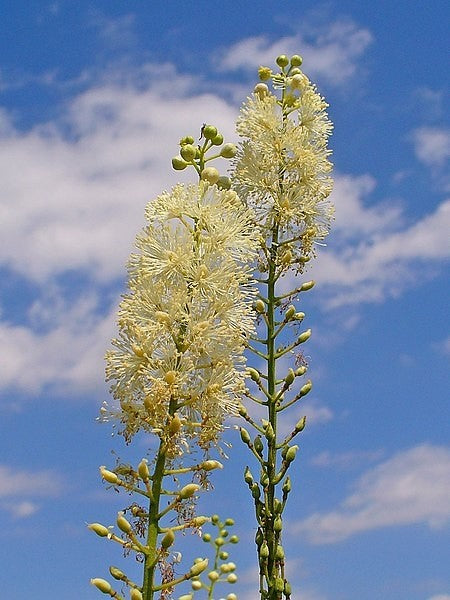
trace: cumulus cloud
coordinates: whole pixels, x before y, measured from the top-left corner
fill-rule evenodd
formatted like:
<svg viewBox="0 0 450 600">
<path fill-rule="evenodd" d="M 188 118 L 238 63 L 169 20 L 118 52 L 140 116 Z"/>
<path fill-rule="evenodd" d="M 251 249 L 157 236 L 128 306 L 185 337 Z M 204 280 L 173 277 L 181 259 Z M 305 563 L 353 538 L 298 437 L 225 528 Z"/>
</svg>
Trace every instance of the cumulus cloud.
<svg viewBox="0 0 450 600">
<path fill-rule="evenodd" d="M 424 444 L 399 453 L 366 472 L 355 484 L 355 491 L 345 498 L 338 508 L 327 512 L 315 513 L 293 525 L 293 531 L 297 533 L 302 532 L 315 544 L 327 544 L 342 541 L 353 535 L 374 529 L 423 523 L 432 528 L 440 528 L 447 524 L 450 519 L 450 507 L 448 500 L 450 493 L 450 448 Z"/>
<path fill-rule="evenodd" d="M 435 127 L 423 127 L 416 129 L 413 133 L 413 140 L 415 148 L 415 152 L 418 159 L 426 165 L 432 167 L 442 167 L 450 156 L 450 129 Z"/>
<path fill-rule="evenodd" d="M 358 71 L 358 61 L 373 39 L 370 31 L 357 25 L 354 21 L 347 19 L 342 19 L 316 29 L 309 24 L 307 33 L 302 31 L 298 33 L 279 38 L 275 41 L 264 35 L 256 36 L 245 39 L 230 47 L 222 56 L 219 65 L 224 71 L 244 69 L 253 71 L 262 64 L 273 65 L 274 57 L 281 54 L 293 55 L 301 52 L 304 62 L 306 72 L 311 76 L 338 86 L 345 84 Z"/>
</svg>

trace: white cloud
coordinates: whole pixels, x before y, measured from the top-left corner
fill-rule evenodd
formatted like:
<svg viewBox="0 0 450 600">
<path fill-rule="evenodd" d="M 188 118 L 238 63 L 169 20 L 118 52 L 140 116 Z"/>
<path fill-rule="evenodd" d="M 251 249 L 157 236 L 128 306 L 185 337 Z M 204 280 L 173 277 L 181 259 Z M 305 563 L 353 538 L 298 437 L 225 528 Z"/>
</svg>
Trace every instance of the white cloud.
<svg viewBox="0 0 450 600">
<path fill-rule="evenodd" d="M 318 467 L 325 468 L 331 467 L 341 469 L 349 469 L 359 465 L 362 463 L 366 464 L 380 459 L 383 455 L 383 451 L 379 450 L 373 451 L 353 451 L 336 453 L 327 451 L 324 451 L 315 456 L 311 460 L 311 464 Z"/>
<path fill-rule="evenodd" d="M 234 71 L 240 69 L 253 70 L 262 64 L 272 66 L 275 56 L 282 54 L 301 54 L 303 58 L 305 71 L 312 77 L 321 79 L 335 85 L 345 84 L 356 72 L 358 68 L 358 62 L 362 55 L 373 39 L 372 34 L 366 29 L 360 27 L 350 19 L 340 19 L 326 26 L 322 24 L 320 28 L 316 28 L 308 24 L 308 31 L 285 36 L 274 41 L 264 35 L 247 38 L 230 47 L 221 58 L 220 67 L 224 70 Z"/>
<path fill-rule="evenodd" d="M 417 158 L 426 165 L 430 167 L 442 167 L 450 156 L 450 129 L 446 129 L 437 127 L 422 127 L 415 130 L 412 137 L 414 144 Z"/>
<path fill-rule="evenodd" d="M 450 594 L 439 594 L 437 595 L 433 595 L 433 596 L 428 598 L 427 600 L 450 600 Z"/>
<path fill-rule="evenodd" d="M 449 448 L 424 444 L 399 453 L 365 473 L 355 485 L 355 491 L 346 498 L 337 509 L 323 513 L 315 513 L 292 526 L 294 532 L 305 534 L 312 543 L 323 544 L 338 542 L 358 533 L 378 528 L 407 525 L 418 523 L 426 523 L 432 528 L 443 527 L 450 519 L 450 452 Z"/>
</svg>

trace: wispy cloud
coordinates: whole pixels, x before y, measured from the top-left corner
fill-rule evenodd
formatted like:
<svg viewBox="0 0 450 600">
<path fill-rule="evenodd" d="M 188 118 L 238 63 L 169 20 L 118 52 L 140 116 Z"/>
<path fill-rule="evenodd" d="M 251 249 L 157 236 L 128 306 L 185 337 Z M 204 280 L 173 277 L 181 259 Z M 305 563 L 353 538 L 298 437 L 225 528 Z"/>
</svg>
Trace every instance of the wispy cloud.
<svg viewBox="0 0 450 600">
<path fill-rule="evenodd" d="M 442 167 L 450 157 L 450 129 L 435 127 L 421 127 L 413 131 L 412 137 L 417 158 L 426 165 L 432 167 Z"/>
<path fill-rule="evenodd" d="M 338 508 L 325 513 L 315 513 L 303 520 L 292 525 L 293 532 L 304 532 L 312 543 L 325 544 L 338 542 L 361 532 L 379 528 L 425 523 L 432 528 L 443 527 L 450 519 L 450 507 L 448 500 L 450 493 L 450 448 L 424 444 L 399 453 L 365 473 L 355 484 L 355 491 L 344 499 Z"/>
</svg>

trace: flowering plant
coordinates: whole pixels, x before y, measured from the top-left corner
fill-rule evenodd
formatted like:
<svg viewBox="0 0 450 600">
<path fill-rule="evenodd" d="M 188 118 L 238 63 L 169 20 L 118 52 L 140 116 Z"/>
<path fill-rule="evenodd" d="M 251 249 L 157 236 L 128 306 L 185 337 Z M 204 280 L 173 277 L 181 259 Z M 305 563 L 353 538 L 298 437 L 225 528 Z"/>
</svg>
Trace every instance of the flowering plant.
<svg viewBox="0 0 450 600">
<path fill-rule="evenodd" d="M 302 274 L 329 230 L 334 210 L 328 200 L 332 185 L 327 140 L 332 127 L 326 113 L 327 105 L 301 69 L 302 58 L 282 55 L 276 59 L 279 69 L 259 68 L 260 82 L 242 107 L 236 129 L 242 140 L 239 146 L 225 142 L 215 126 L 203 125 L 199 145 L 190 135 L 180 139 L 180 154 L 171 161 L 177 171 L 192 166 L 199 175 L 198 184 L 178 185 L 147 205 L 147 226 L 136 239 L 137 251 L 129 260 L 129 291 L 122 300 L 118 314 L 119 335 L 106 357 L 106 373 L 117 406 L 102 408 L 102 420 L 113 420 L 128 443 L 140 430 L 155 436 L 159 445 L 151 464 L 144 458 L 135 469 L 121 464 L 111 471 L 101 466 L 101 477 L 110 484 L 146 499 L 147 507 L 134 502 L 128 509 L 129 519 L 120 511 L 116 524 L 121 533 L 95 522 L 88 526 L 98 535 L 113 540 L 142 559 L 144 575 L 141 583 L 132 582 L 120 569 L 110 567 L 111 576 L 128 588 L 132 600 L 171 598 L 176 586 L 189 581 L 192 589 L 178 600 L 190 600 L 202 590 L 210 600 L 218 582 L 236 583 L 235 567 L 223 546 L 238 542 L 237 535 L 228 536 L 234 520 L 195 515 L 195 498 L 200 490 L 207 490 L 209 473 L 224 466 L 209 455 L 218 445 L 226 417 L 239 415 L 254 432 L 240 426 L 240 438 L 256 461 L 260 474 L 256 481 L 248 466 L 243 477 L 251 493 L 257 525 L 256 542 L 260 578 L 259 593 L 261 600 L 290 599 L 292 591 L 285 572 L 285 556 L 282 544 L 283 514 L 292 485 L 287 473 L 299 447 L 290 443 L 306 427 L 304 416 L 287 436 L 279 436 L 278 414 L 294 405 L 312 389 L 311 381 L 301 382 L 308 368 L 297 348 L 311 336 L 311 330 L 298 330 L 305 315 L 294 306 L 300 295 L 313 287 L 314 281 L 285 283 Z M 203 541 L 213 546 L 213 563 L 200 556 L 184 574 L 178 575 L 172 548 L 179 532 L 201 529 L 209 523 L 218 528 L 216 538 L 204 532 Z M 219 157 L 233 160 L 229 178 L 206 163 Z M 104 593 L 118 599 L 123 598 L 107 580 L 96 578 L 91 583 Z M 194 448 L 204 451 L 204 461 L 188 465 L 188 453 Z M 237 599 L 236 593 L 228 593 L 227 600 Z M 293 362 L 286 370 L 286 358 Z"/>
</svg>

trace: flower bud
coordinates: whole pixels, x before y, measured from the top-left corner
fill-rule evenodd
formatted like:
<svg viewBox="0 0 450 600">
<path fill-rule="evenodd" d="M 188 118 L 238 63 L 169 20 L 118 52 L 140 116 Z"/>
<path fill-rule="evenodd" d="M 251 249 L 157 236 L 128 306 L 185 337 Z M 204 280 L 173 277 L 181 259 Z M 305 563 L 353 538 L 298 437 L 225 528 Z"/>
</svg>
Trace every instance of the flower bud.
<svg viewBox="0 0 450 600">
<path fill-rule="evenodd" d="M 305 315 L 305 313 L 303 312 L 298 312 L 294 314 L 294 319 L 298 321 L 302 321 L 304 319 Z"/>
<path fill-rule="evenodd" d="M 97 523 L 93 523 L 88 525 L 88 528 L 93 531 L 98 535 L 101 537 L 107 537 L 110 532 L 110 530 L 106 527 L 101 524 Z"/>
<path fill-rule="evenodd" d="M 259 553 L 261 558 L 265 558 L 264 559 L 269 557 L 269 549 L 266 541 L 264 541 L 261 546 L 260 551 Z"/>
<path fill-rule="evenodd" d="M 205 125 L 202 129 L 202 134 L 205 139 L 212 140 L 216 137 L 218 133 L 217 128 L 211 125 Z"/>
<path fill-rule="evenodd" d="M 246 429 L 242 427 L 240 427 L 240 433 L 242 441 L 246 444 L 249 444 L 251 439 L 250 436 L 250 435 Z"/>
<path fill-rule="evenodd" d="M 239 541 L 239 537 L 236 535 L 234 535 L 230 537 L 229 542 L 233 544 L 237 544 Z"/>
<path fill-rule="evenodd" d="M 282 518 L 279 516 L 277 516 L 274 520 L 274 522 L 273 527 L 275 532 L 281 532 L 282 530 Z"/>
<path fill-rule="evenodd" d="M 285 378 L 284 380 L 285 384 L 285 388 L 286 387 L 290 386 L 293 382 L 295 378 L 295 374 L 292 368 L 289 368 L 288 373 Z"/>
<path fill-rule="evenodd" d="M 312 388 L 312 382 L 313 381 L 309 380 L 301 387 L 299 394 L 301 398 L 302 397 L 309 393 Z"/>
<path fill-rule="evenodd" d="M 275 590 L 278 592 L 283 592 L 284 588 L 284 579 L 280 577 L 277 577 L 275 580 Z"/>
<path fill-rule="evenodd" d="M 197 148 L 191 144 L 186 144 L 181 148 L 180 153 L 181 156 L 185 161 L 190 162 L 194 160 L 196 156 L 197 152 Z"/>
<path fill-rule="evenodd" d="M 214 541 L 215 545 L 218 547 L 220 547 L 224 545 L 225 543 L 225 539 L 223 537 L 219 536 Z"/>
<path fill-rule="evenodd" d="M 144 482 L 148 481 L 150 476 L 147 459 L 143 458 L 145 459 L 142 459 L 138 466 L 138 473 L 140 477 Z"/>
<path fill-rule="evenodd" d="M 308 291 L 314 287 L 316 281 L 312 280 L 302 284 L 300 288 L 300 291 Z"/>
<path fill-rule="evenodd" d="M 301 432 L 305 428 L 306 422 L 306 416 L 303 416 L 297 423 L 295 427 L 295 431 L 297 432 Z"/>
<path fill-rule="evenodd" d="M 264 83 L 258 83 L 254 88 L 254 94 L 258 96 L 261 100 L 266 96 L 269 94 L 269 90 L 268 86 Z"/>
<path fill-rule="evenodd" d="M 122 512 L 119 512 L 118 515 L 116 522 L 120 530 L 125 533 L 128 534 L 132 531 L 132 527 L 128 520 L 124 517 Z"/>
<path fill-rule="evenodd" d="M 286 453 L 285 460 L 288 463 L 290 463 L 295 459 L 298 448 L 298 447 L 296 444 L 288 449 Z"/>
<path fill-rule="evenodd" d="M 312 331 L 311 333 L 311 329 L 309 329 L 299 335 L 297 342 L 300 344 L 305 342 L 310 338 Z"/>
<path fill-rule="evenodd" d="M 271 423 L 268 423 L 267 427 L 265 429 L 265 435 L 266 439 L 270 441 L 274 439 L 275 437 L 275 435 L 273 427 Z"/>
<path fill-rule="evenodd" d="M 189 571 L 190 575 L 194 577 L 199 575 L 207 568 L 208 564 L 208 560 L 207 558 L 205 559 L 201 559 L 193 565 L 192 566 Z"/>
<path fill-rule="evenodd" d="M 285 555 L 283 547 L 281 545 L 277 545 L 275 556 L 277 560 L 281 560 L 284 559 Z"/>
<path fill-rule="evenodd" d="M 224 139 L 222 134 L 218 133 L 217 134 L 212 140 L 211 139 L 213 145 L 220 146 L 223 142 Z"/>
<path fill-rule="evenodd" d="M 227 577 L 227 582 L 231 584 L 232 584 L 236 583 L 237 579 L 238 579 L 236 574 L 234 573 L 230 573 Z"/>
<path fill-rule="evenodd" d="M 288 494 L 291 490 L 291 481 L 289 475 L 285 480 L 283 484 L 282 489 L 283 493 Z"/>
<path fill-rule="evenodd" d="M 207 543 L 211 541 L 211 534 L 207 533 L 206 533 L 202 536 L 202 540 Z"/>
<path fill-rule="evenodd" d="M 200 487 L 199 485 L 195 484 L 187 484 L 182 488 L 178 494 L 178 497 L 182 500 L 188 499 L 194 495 Z"/>
<path fill-rule="evenodd" d="M 265 306 L 264 302 L 260 299 L 258 299 L 254 304 L 255 311 L 261 314 L 265 312 Z"/>
<path fill-rule="evenodd" d="M 161 544 L 162 548 L 167 550 L 174 543 L 175 539 L 175 535 L 172 529 L 169 529 L 162 539 Z"/>
<path fill-rule="evenodd" d="M 211 471 L 217 469 L 221 469 L 224 467 L 223 466 L 219 461 L 215 460 L 208 460 L 203 462 L 200 466 L 201 469 L 207 471 Z"/>
<path fill-rule="evenodd" d="M 260 381 L 260 373 L 255 369 L 251 367 L 247 367 L 247 372 L 251 379 L 257 383 Z"/>
<path fill-rule="evenodd" d="M 212 524 L 216 525 L 218 524 L 220 519 L 219 516 L 220 515 L 215 514 L 213 516 L 212 514 L 211 520 Z"/>
<path fill-rule="evenodd" d="M 276 64 L 280 67 L 282 68 L 287 66 L 289 63 L 289 58 L 285 55 L 279 55 L 276 59 Z"/>
<path fill-rule="evenodd" d="M 143 597 L 141 592 L 136 588 L 132 588 L 130 592 L 130 600 L 143 600 Z"/>
<path fill-rule="evenodd" d="M 174 435 L 180 431 L 182 424 L 178 414 L 175 414 L 170 422 L 168 430 L 170 435 Z"/>
<path fill-rule="evenodd" d="M 251 492 L 253 498 L 255 499 L 259 499 L 261 494 L 261 491 L 257 483 L 255 481 L 252 485 Z"/>
<path fill-rule="evenodd" d="M 111 585 L 106 580 L 99 578 L 94 578 L 89 581 L 93 585 L 102 592 L 106 594 L 111 593 L 112 589 Z"/>
<path fill-rule="evenodd" d="M 111 566 L 109 568 L 110 575 L 117 580 L 121 581 L 126 579 L 126 575 L 119 569 L 117 567 Z"/>
<path fill-rule="evenodd" d="M 226 596 L 226 600 L 238 600 L 238 598 L 235 593 L 231 593 Z"/>
<path fill-rule="evenodd" d="M 186 136 L 182 138 L 179 143 L 181 147 L 182 146 L 188 144 L 194 144 L 194 138 L 191 136 Z"/>
<path fill-rule="evenodd" d="M 295 374 L 297 377 L 305 374 L 307 370 L 307 367 L 304 365 L 303 365 L 296 369 Z"/>
<path fill-rule="evenodd" d="M 268 67 L 260 66 L 258 70 L 258 75 L 261 81 L 265 81 L 269 80 L 272 74 L 272 70 Z"/>
<path fill-rule="evenodd" d="M 293 55 L 290 60 L 290 62 L 293 67 L 297 67 L 302 65 L 303 60 L 301 56 L 299 55 Z"/>
<path fill-rule="evenodd" d="M 229 190 L 231 187 L 231 181 L 229 177 L 225 176 L 220 176 L 216 183 L 219 188 L 225 190 Z"/>
<path fill-rule="evenodd" d="M 194 591 L 198 591 L 202 589 L 202 585 L 201 581 L 197 580 L 191 582 L 191 586 Z"/>
<path fill-rule="evenodd" d="M 210 184 L 214 184 L 219 180 L 220 176 L 219 171 L 214 167 L 206 167 L 201 173 L 201 179 L 206 181 L 210 183 Z"/>
<path fill-rule="evenodd" d="M 281 513 L 283 509 L 283 505 L 281 501 L 277 498 L 274 498 L 274 512 L 277 514 L 281 514 Z"/>
<path fill-rule="evenodd" d="M 184 594 L 177 599 L 180 600 L 191 600 L 193 599 L 193 595 L 191 594 Z"/>
<path fill-rule="evenodd" d="M 244 473 L 244 479 L 245 481 L 248 485 L 252 485 L 254 481 L 254 479 L 248 466 L 247 466 Z"/>
<path fill-rule="evenodd" d="M 218 572 L 214 570 L 208 573 L 208 578 L 213 582 L 218 580 L 220 576 Z"/>
<path fill-rule="evenodd" d="M 224 521 L 225 526 L 233 526 L 235 522 L 234 523 L 234 519 L 230 518 L 225 519 L 225 523 Z"/>
<path fill-rule="evenodd" d="M 285 320 L 288 321 L 295 315 L 296 311 L 295 306 L 291 304 L 288 307 L 285 314 Z"/>
<path fill-rule="evenodd" d="M 188 163 L 180 156 L 176 156 L 172 158 L 172 166 L 174 170 L 184 170 L 188 165 Z"/>
<path fill-rule="evenodd" d="M 221 560 L 225 560 L 227 559 L 229 555 L 228 552 L 224 551 L 221 551 L 219 554 L 219 556 Z"/>
<path fill-rule="evenodd" d="M 101 475 L 106 482 L 113 484 L 117 484 L 119 481 L 117 474 L 111 471 L 107 470 L 105 466 L 101 466 L 99 469 Z"/>
<path fill-rule="evenodd" d="M 203 526 L 206 523 L 210 521 L 210 518 L 205 516 L 197 516 L 193 518 L 191 522 L 194 527 L 199 527 Z"/>
<path fill-rule="evenodd" d="M 258 434 L 255 438 L 254 443 L 254 447 L 257 453 L 261 455 L 263 450 L 263 443 L 261 438 Z"/>
<path fill-rule="evenodd" d="M 220 152 L 220 155 L 224 158 L 232 158 L 236 155 L 237 151 L 237 148 L 235 144 L 231 143 L 226 143 L 222 148 Z"/>
<path fill-rule="evenodd" d="M 292 589 L 291 585 L 287 580 L 284 585 L 284 593 L 288 598 L 292 593 Z"/>
</svg>

